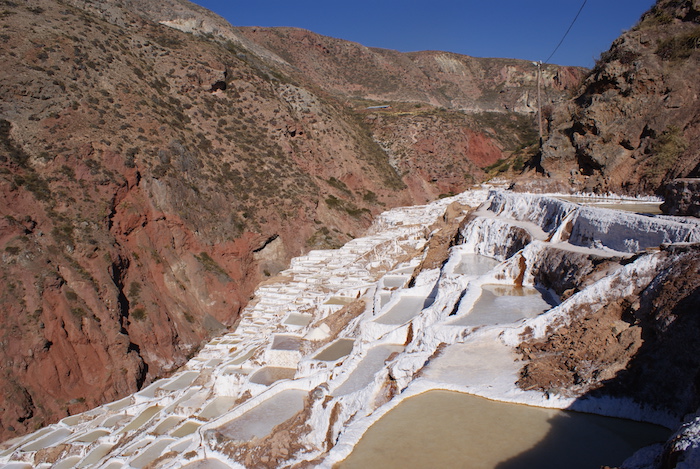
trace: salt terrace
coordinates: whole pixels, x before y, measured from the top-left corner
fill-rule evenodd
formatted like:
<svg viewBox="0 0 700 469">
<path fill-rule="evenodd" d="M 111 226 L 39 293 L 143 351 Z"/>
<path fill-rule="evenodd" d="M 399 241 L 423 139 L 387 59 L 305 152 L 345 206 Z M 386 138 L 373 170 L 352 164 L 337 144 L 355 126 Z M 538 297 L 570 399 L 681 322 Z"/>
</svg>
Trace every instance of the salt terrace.
<svg viewBox="0 0 700 469">
<path fill-rule="evenodd" d="M 559 244 L 563 249 L 590 250 L 599 254 L 623 256 L 663 242 L 700 241 L 698 224 L 643 218 L 632 213 L 622 217 L 567 202 L 539 196 L 517 195 L 478 189 L 425 206 L 396 209 L 380 215 L 366 237 L 354 240 L 337 250 L 313 251 L 292 261 L 288 269 L 256 290 L 255 297 L 243 312 L 235 330 L 209 341 L 176 375 L 156 381 L 131 396 L 75 416 L 4 444 L 0 459 L 8 468 L 51 467 L 164 467 L 215 468 L 242 467 L 235 445 L 261 441 L 297 416 L 313 429 L 299 435 L 299 451 L 287 455 L 288 463 L 318 458 L 315 464 L 328 467 L 345 458 L 373 423 L 404 399 L 431 389 L 452 389 L 501 400 L 564 408 L 572 403 L 568 399 L 544 401 L 540 394 L 515 389 L 518 366 L 512 349 L 524 327 L 545 328 L 550 315 L 563 314 L 573 298 L 561 305 L 551 293 L 536 289 L 528 270 L 522 271 L 523 262 L 531 262 L 543 244 Z M 432 226 L 455 201 L 465 207 L 480 208 L 474 220 L 462 228 L 463 244 L 452 248 L 451 255 L 442 268 L 416 272 Z M 532 301 L 532 311 L 519 316 L 506 300 L 498 305 L 500 317 L 481 319 L 470 311 L 487 297 L 492 304 L 499 296 L 512 297 L 511 302 Z M 643 226 L 651 235 L 627 244 L 619 235 L 633 234 Z M 528 291 L 513 290 L 518 275 Z M 438 358 L 431 361 L 440 345 L 447 347 Z"/>
</svg>

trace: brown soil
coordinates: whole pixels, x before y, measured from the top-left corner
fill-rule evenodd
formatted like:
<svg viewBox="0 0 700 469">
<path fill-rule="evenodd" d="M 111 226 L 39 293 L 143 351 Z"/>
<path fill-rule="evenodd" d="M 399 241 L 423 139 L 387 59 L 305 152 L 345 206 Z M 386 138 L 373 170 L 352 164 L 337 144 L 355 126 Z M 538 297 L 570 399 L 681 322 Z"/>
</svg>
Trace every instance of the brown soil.
<svg viewBox="0 0 700 469">
<path fill-rule="evenodd" d="M 637 295 L 609 304 L 596 311 L 592 309 L 579 311 L 566 327 L 552 328 L 543 339 L 525 341 L 517 348 L 525 361 L 518 384 L 522 388 L 567 396 L 602 395 L 630 398 L 642 405 L 665 411 L 679 418 L 689 412 L 694 412 L 700 403 L 700 339 L 697 335 L 700 325 L 700 244 L 682 247 L 671 247 L 662 252 L 664 263 L 655 278 Z"/>
</svg>

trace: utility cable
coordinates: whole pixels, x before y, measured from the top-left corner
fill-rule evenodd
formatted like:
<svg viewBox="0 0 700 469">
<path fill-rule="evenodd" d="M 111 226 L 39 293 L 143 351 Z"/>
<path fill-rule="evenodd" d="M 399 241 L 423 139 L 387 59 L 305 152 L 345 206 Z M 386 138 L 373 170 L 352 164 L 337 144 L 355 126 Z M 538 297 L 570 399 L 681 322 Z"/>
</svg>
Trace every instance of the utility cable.
<svg viewBox="0 0 700 469">
<path fill-rule="evenodd" d="M 557 51 L 571 30 L 577 20 L 587 1 L 588 0 L 584 0 L 579 10 L 569 27 L 564 34 L 562 38 L 557 45 L 554 50 L 550 55 L 544 62 L 544 64 L 548 64 L 550 60 Z"/>
</svg>

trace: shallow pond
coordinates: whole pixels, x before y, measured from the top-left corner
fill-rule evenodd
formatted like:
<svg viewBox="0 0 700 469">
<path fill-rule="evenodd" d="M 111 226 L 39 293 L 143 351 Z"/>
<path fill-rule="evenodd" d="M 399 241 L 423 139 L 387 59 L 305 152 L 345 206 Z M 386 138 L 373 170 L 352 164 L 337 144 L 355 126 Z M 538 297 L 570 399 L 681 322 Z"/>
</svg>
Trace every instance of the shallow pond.
<svg viewBox="0 0 700 469">
<path fill-rule="evenodd" d="M 474 326 L 504 324 L 511 323 L 524 318 L 534 317 L 553 307 L 553 300 L 548 302 L 540 291 L 534 288 L 505 285 L 486 284 L 482 286 L 482 293 L 471 309 L 469 313 L 453 321 L 453 325 Z"/>
<path fill-rule="evenodd" d="M 616 210 L 629 211 L 642 214 L 661 214 L 662 212 L 660 208 L 661 202 L 629 201 L 606 201 L 604 202 L 599 199 L 582 197 L 568 196 L 558 196 L 557 198 L 583 205 L 599 208 L 615 209 Z"/>
<path fill-rule="evenodd" d="M 297 313 L 292 312 L 288 315 L 284 322 L 285 325 L 296 326 L 302 327 L 306 326 L 310 323 L 313 318 L 313 316 L 309 314 Z"/>
<path fill-rule="evenodd" d="M 463 393 L 437 390 L 427 392 L 403 401 L 368 429 L 348 458 L 334 467 L 345 469 L 375 467 L 404 469 L 434 467 L 457 467 L 475 469 L 586 469 L 619 465 L 636 450 L 653 443 L 665 441 L 671 432 L 667 429 L 659 426 L 602 416 L 498 402 Z"/>
<path fill-rule="evenodd" d="M 388 311 L 377 318 L 375 322 L 382 324 L 393 325 L 400 325 L 410 320 L 419 314 L 423 309 L 431 304 L 432 300 L 423 296 L 407 296 L 401 296 L 397 303 L 392 306 Z"/>
<path fill-rule="evenodd" d="M 477 254 L 467 253 L 462 253 L 460 259 L 460 261 L 454 269 L 454 273 L 458 274 L 474 276 L 479 276 L 484 275 L 491 271 L 495 266 L 499 264 L 499 261 L 490 257 Z"/>
<path fill-rule="evenodd" d="M 268 386 L 280 380 L 287 379 L 293 379 L 296 372 L 296 368 L 291 368 L 268 366 L 262 367 L 250 376 L 249 381 L 252 383 L 260 384 Z"/>
<path fill-rule="evenodd" d="M 395 352 L 402 351 L 404 347 L 400 345 L 389 344 L 377 346 L 368 351 L 366 355 L 355 368 L 345 382 L 332 392 L 331 394 L 335 396 L 339 396 L 358 391 L 366 387 L 373 381 L 375 374 L 383 368 L 387 359 Z"/>
<path fill-rule="evenodd" d="M 307 391 L 291 389 L 280 392 L 233 420 L 220 427 L 216 430 L 228 439 L 246 441 L 255 437 L 261 438 L 269 434 L 273 428 L 291 417 L 303 408 L 304 398 L 308 395 Z"/>
<path fill-rule="evenodd" d="M 300 336 L 283 334 L 275 334 L 273 340 L 271 349 L 276 350 L 299 351 L 303 340 Z"/>
<path fill-rule="evenodd" d="M 336 341 L 313 357 L 315 360 L 326 361 L 335 361 L 349 354 L 352 350 L 354 343 L 354 339 L 341 338 Z"/>
</svg>

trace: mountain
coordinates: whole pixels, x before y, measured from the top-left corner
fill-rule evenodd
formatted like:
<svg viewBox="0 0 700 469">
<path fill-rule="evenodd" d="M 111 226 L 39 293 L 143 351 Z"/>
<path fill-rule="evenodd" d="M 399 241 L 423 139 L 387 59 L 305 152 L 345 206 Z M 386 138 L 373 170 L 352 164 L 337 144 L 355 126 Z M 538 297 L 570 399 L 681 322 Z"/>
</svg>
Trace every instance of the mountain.
<svg viewBox="0 0 700 469">
<path fill-rule="evenodd" d="M 632 29 L 621 35 L 601 57 L 575 97 L 568 103 L 554 107 L 554 111 L 547 121 L 550 133 L 542 148 L 541 165 L 551 178 L 567 182 L 576 190 L 591 192 L 659 193 L 663 185 L 674 178 L 700 177 L 700 105 L 698 99 L 700 85 L 695 77 L 700 66 L 700 5 L 695 1 L 660 0 Z"/>
<path fill-rule="evenodd" d="M 5 62 L 0 74 L 0 319 L 2 351 L 0 394 L 0 438 L 12 437 L 135 391 L 180 367 L 213 335 L 234 327 L 256 284 L 281 271 L 292 257 L 314 248 L 338 247 L 364 232 L 374 216 L 387 208 L 427 201 L 461 191 L 486 178 L 486 168 L 508 157 L 524 159 L 519 152 L 535 140 L 531 118 L 534 72 L 527 62 L 471 58 L 444 53 L 405 54 L 376 50 L 295 30 L 278 31 L 291 42 L 285 56 L 272 32 L 235 29 L 219 17 L 186 1 L 2 0 L 0 44 Z M 547 66 L 546 81 L 559 84 L 555 95 L 563 100 L 583 70 Z M 318 52 L 308 41 L 348 52 L 311 71 Z M 361 74 L 338 73 L 341 66 Z M 369 63 L 377 67 L 375 83 Z"/>
</svg>

